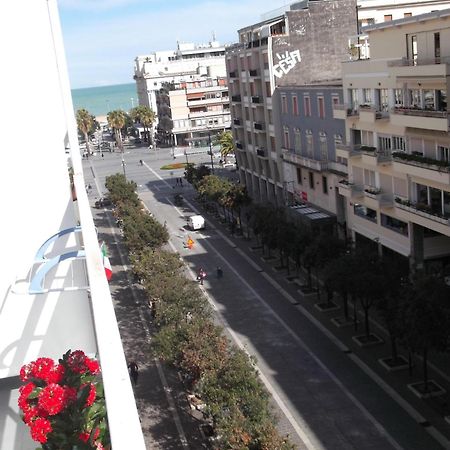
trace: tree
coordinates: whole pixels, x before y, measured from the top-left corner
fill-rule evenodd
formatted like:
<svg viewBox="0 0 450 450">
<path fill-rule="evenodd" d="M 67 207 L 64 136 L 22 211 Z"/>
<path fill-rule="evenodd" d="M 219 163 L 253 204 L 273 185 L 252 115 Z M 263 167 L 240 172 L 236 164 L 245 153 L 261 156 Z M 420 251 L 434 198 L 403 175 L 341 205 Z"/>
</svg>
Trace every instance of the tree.
<svg viewBox="0 0 450 450">
<path fill-rule="evenodd" d="M 110 127 L 113 128 L 116 142 L 121 152 L 123 152 L 123 144 L 121 132 L 122 128 L 124 128 L 127 122 L 127 116 L 125 112 L 121 110 L 110 111 L 107 115 L 107 120 Z"/>
<path fill-rule="evenodd" d="M 150 134 L 149 129 L 155 121 L 156 115 L 153 110 L 148 107 L 144 105 L 140 105 L 130 110 L 130 115 L 135 123 L 139 123 L 143 126 L 144 130 L 144 140 L 146 141 L 150 139 Z"/>
<path fill-rule="evenodd" d="M 203 178 L 211 174 L 210 168 L 204 165 L 201 165 L 198 167 L 191 163 L 186 165 L 184 174 L 185 178 L 194 188 L 198 189 L 198 185 Z"/>
<path fill-rule="evenodd" d="M 77 126 L 79 130 L 83 135 L 86 143 L 86 148 L 88 156 L 91 153 L 89 139 L 89 134 L 95 131 L 96 121 L 94 116 L 89 113 L 86 109 L 79 109 L 76 113 Z"/>
<path fill-rule="evenodd" d="M 215 143 L 220 145 L 220 150 L 221 156 L 224 160 L 225 164 L 227 161 L 227 156 L 234 153 L 234 143 L 233 136 L 231 131 L 222 131 L 222 132 L 218 134 L 216 138 Z"/>
<path fill-rule="evenodd" d="M 416 351 L 421 352 L 423 361 L 423 374 L 424 392 L 429 392 L 428 365 L 428 354 L 430 350 L 445 351 L 448 345 L 450 334 L 450 329 L 449 325 L 450 315 L 448 303 L 450 296 L 450 289 L 442 280 L 430 275 L 424 275 L 420 274 L 413 284 L 407 288 L 407 297 L 408 301 L 405 304 L 405 335 L 403 340 L 412 352 Z"/>
</svg>

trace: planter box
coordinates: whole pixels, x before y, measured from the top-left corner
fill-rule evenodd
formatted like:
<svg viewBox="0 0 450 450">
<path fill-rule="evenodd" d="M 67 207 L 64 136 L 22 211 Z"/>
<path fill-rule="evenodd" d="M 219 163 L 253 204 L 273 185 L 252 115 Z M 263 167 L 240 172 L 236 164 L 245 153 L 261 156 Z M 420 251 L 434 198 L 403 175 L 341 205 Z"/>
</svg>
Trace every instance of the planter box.
<svg viewBox="0 0 450 450">
<path fill-rule="evenodd" d="M 380 337 L 375 334 L 371 333 L 368 337 L 365 335 L 352 336 L 352 340 L 357 343 L 360 347 L 368 347 L 378 345 L 384 343 L 384 340 Z"/>
<path fill-rule="evenodd" d="M 320 303 L 315 303 L 314 306 L 317 309 L 322 312 L 338 310 L 340 307 L 340 306 L 333 302 L 322 302 Z"/>
<path fill-rule="evenodd" d="M 377 360 L 386 370 L 390 372 L 399 371 L 403 370 L 408 369 L 408 361 L 404 356 L 400 355 L 399 354 L 396 364 L 394 364 L 392 357 L 381 358 Z"/>
<path fill-rule="evenodd" d="M 331 318 L 331 321 L 336 327 L 341 328 L 347 327 L 354 326 L 354 322 L 355 323 L 353 318 L 345 319 L 345 317 L 335 317 Z M 357 319 L 356 323 L 358 324 L 359 322 Z"/>
<path fill-rule="evenodd" d="M 433 380 L 429 380 L 428 385 L 428 389 L 429 390 L 425 391 L 425 387 L 423 382 L 419 382 L 408 384 L 407 387 L 418 397 L 422 399 L 438 396 L 444 395 L 446 392 L 446 390 L 436 382 Z"/>
</svg>

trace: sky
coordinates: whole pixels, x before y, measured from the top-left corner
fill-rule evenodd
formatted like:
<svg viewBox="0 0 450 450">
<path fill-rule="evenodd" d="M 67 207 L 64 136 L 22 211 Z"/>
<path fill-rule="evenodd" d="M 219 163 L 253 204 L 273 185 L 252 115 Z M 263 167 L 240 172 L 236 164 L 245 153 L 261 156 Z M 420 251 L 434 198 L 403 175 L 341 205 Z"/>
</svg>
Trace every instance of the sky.
<svg viewBox="0 0 450 450">
<path fill-rule="evenodd" d="M 177 40 L 181 42 L 208 43 L 211 39 L 214 31 L 217 40 L 224 44 L 237 42 L 237 29 L 259 22 L 263 14 L 291 2 L 284 0 L 193 0 L 189 1 L 171 0 L 59 0 L 58 2 L 70 79 L 72 88 L 78 88 L 128 83 L 133 83 L 134 57 L 155 51 L 175 49 Z"/>
</svg>

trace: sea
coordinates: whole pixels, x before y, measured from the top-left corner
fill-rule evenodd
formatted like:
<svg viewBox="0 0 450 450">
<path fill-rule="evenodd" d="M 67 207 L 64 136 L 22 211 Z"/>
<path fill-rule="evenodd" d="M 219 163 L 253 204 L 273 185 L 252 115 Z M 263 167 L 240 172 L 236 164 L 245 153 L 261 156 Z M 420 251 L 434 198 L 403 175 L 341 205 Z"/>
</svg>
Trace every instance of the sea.
<svg viewBox="0 0 450 450">
<path fill-rule="evenodd" d="M 75 112 L 79 109 L 83 108 L 87 110 L 93 115 L 97 117 L 102 116 L 106 116 L 109 111 L 120 109 L 128 112 L 133 107 L 138 106 L 138 101 L 135 82 L 127 84 L 114 85 L 75 89 L 71 90 Z"/>
</svg>

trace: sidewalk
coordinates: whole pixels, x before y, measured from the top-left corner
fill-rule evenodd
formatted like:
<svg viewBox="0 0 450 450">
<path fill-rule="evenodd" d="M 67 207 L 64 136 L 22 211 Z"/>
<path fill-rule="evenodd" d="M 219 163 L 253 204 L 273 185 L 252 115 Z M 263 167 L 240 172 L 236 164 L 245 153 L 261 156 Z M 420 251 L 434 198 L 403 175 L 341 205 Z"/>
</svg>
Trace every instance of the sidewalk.
<svg viewBox="0 0 450 450">
<path fill-rule="evenodd" d="M 119 236 L 119 229 L 110 226 L 115 223 L 110 211 L 93 210 L 94 220 L 98 230 L 99 241 L 106 241 L 113 271 L 110 287 L 127 363 L 133 359 L 139 366 L 139 378 L 135 391 L 135 395 L 147 449 L 182 450 L 204 448 L 199 428 L 200 423 L 191 415 L 184 389 L 175 370 L 162 364 L 152 356 L 150 343 L 152 328 L 151 320 L 145 292 L 139 285 L 132 282 L 132 274 L 128 264 L 127 252 Z"/>
<path fill-rule="evenodd" d="M 318 305 L 327 303 L 323 291 L 319 301 L 316 291 L 304 294 L 300 289 L 300 285 L 305 284 L 306 275 L 301 272 L 297 278 L 294 268 L 288 278 L 287 269 L 280 269 L 278 257 L 269 260 L 263 257 L 261 249 L 257 249 L 255 240 L 249 241 L 244 237 L 230 236 L 227 228 L 228 238 L 242 252 L 245 259 L 252 264 L 256 265 L 272 279 L 274 287 L 280 291 L 280 302 L 289 301 L 302 314 L 311 317 L 311 321 L 318 327 L 327 338 L 332 340 L 354 363 L 364 372 L 408 413 L 416 423 L 436 439 L 436 448 L 450 448 L 450 379 L 449 368 L 448 355 L 433 355 L 430 359 L 429 371 L 431 380 L 435 381 L 447 391 L 442 396 L 425 399 L 420 399 L 408 388 L 408 384 L 422 381 L 422 367 L 420 357 L 415 356 L 413 373 L 410 377 L 407 367 L 397 371 L 389 371 L 379 363 L 379 359 L 391 356 L 389 337 L 386 330 L 375 318 L 374 309 L 371 313 L 371 331 L 381 337 L 384 342 L 370 347 L 360 347 L 352 337 L 364 334 L 363 317 L 362 311 L 359 311 L 359 323 L 357 331 L 353 327 L 353 323 L 348 326 L 338 326 L 330 320 L 343 315 L 342 303 L 336 295 L 333 301 L 337 304 L 337 308 L 323 309 Z M 227 225 L 222 224 L 217 217 L 203 210 L 210 221 L 223 230 Z M 350 316 L 354 306 L 350 304 Z M 407 356 L 406 352 L 399 351 Z M 277 254 L 274 250 L 273 255 Z"/>
</svg>

